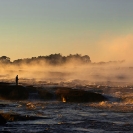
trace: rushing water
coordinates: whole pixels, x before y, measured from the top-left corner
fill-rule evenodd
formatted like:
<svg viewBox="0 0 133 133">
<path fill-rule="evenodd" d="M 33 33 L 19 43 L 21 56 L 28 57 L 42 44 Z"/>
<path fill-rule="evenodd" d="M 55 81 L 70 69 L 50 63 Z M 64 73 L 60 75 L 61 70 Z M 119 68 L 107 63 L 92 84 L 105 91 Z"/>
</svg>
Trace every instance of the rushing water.
<svg viewBox="0 0 133 133">
<path fill-rule="evenodd" d="M 102 102 L 96 103 L 65 103 L 58 101 L 55 100 L 51 101 L 43 101 L 38 98 L 38 94 L 34 93 L 30 95 L 28 100 L 26 101 L 1 101 L 0 103 L 6 105 L 0 107 L 1 111 L 2 112 L 17 113 L 22 115 L 26 115 L 35 116 L 41 117 L 41 119 L 23 121 L 19 121 L 9 122 L 6 125 L 0 126 L 0 132 L 9 131 L 13 133 L 23 133 L 27 132 L 32 133 L 70 133 L 106 133 L 132 133 L 133 131 L 133 99 L 132 97 L 133 93 L 133 89 L 129 86 L 125 86 L 127 87 L 109 87 L 111 88 L 105 87 L 96 87 L 101 89 L 98 91 L 102 91 L 103 95 L 107 96 L 109 100 L 109 101 Z"/>
<path fill-rule="evenodd" d="M 3 108 L 4 112 L 16 112 L 20 114 L 37 116 L 41 116 L 45 118 L 44 119 L 40 119 L 29 121 L 23 121 L 9 122 L 4 126 L 0 127 L 2 132 L 3 131 L 9 131 L 15 133 L 19 133 L 30 132 L 34 133 L 38 132 L 39 133 L 43 132 L 58 133 L 63 133 L 74 132 L 76 133 L 93 132 L 97 133 L 102 132 L 100 133 L 107 132 L 132 132 L 133 130 L 133 116 L 132 118 L 133 113 L 131 112 L 119 112 L 96 108 L 89 106 L 89 104 L 81 104 L 69 103 L 65 103 L 54 101 L 44 102 L 40 101 L 36 102 L 30 102 L 31 107 L 27 107 L 27 103 L 29 103 L 28 101 L 23 102 L 19 101 L 20 102 L 6 102 L 7 105 L 6 108 Z"/>
</svg>

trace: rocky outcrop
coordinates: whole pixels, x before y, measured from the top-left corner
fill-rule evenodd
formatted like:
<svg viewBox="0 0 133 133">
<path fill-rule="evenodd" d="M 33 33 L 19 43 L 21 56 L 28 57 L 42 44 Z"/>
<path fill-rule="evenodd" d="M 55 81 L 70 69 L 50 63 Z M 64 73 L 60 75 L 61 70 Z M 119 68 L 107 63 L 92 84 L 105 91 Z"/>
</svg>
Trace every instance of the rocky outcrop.
<svg viewBox="0 0 133 133">
<path fill-rule="evenodd" d="M 39 91 L 38 89 L 38 93 L 41 99 L 46 100 L 52 100 L 54 98 L 54 94 L 53 93 L 49 91 L 44 89 L 40 89 Z"/>
<path fill-rule="evenodd" d="M 0 87 L 0 98 L 10 100 L 24 100 L 28 98 L 28 92 L 26 88 L 27 87 L 24 87 L 20 85 L 16 86 L 17 85 L 12 85 L 4 83 L 2 84 L 1 82 Z"/>
<path fill-rule="evenodd" d="M 63 87 L 61 87 L 57 89 L 56 94 L 60 100 L 62 100 L 64 102 L 99 102 L 107 100 L 102 94 L 97 93 L 89 91 L 82 90 L 78 89 L 74 89 Z"/>
<path fill-rule="evenodd" d="M 37 93 L 39 98 L 43 100 L 60 100 L 64 102 L 98 102 L 107 100 L 107 98 L 101 94 L 96 92 L 91 91 L 87 91 L 80 89 L 74 89 L 67 87 L 61 87 L 45 88 L 30 86 L 26 86 L 26 87 L 19 85 L 12 85 L 4 83 L 0 83 L 0 98 L 11 100 L 25 100 L 29 98 L 29 94 L 33 93 Z"/>
</svg>

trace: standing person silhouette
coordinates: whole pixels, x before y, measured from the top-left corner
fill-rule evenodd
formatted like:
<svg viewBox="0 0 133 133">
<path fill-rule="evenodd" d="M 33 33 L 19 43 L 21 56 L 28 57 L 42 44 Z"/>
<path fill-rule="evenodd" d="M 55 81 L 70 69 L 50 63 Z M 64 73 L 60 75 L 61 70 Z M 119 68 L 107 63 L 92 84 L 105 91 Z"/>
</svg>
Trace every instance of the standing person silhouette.
<svg viewBox="0 0 133 133">
<path fill-rule="evenodd" d="M 18 79 L 19 81 L 18 76 L 18 74 L 16 77 L 16 85 L 18 85 Z"/>
</svg>

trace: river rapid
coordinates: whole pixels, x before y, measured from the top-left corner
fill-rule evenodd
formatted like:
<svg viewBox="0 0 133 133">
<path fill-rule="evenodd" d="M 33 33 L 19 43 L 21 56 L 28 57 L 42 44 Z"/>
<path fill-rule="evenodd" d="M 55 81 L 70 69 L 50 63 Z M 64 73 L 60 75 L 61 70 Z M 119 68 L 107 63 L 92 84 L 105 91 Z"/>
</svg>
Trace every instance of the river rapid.
<svg viewBox="0 0 133 133">
<path fill-rule="evenodd" d="M 108 101 L 99 102 L 83 103 L 75 103 L 58 101 L 56 100 L 44 101 L 38 98 L 37 94 L 31 94 L 28 100 L 24 101 L 14 101 L 0 100 L 0 113 L 10 113 L 19 114 L 27 116 L 36 116 L 42 118 L 40 119 L 21 121 L 10 121 L 5 125 L 0 126 L 0 132 L 23 133 L 61 133 L 132 133 L 133 131 L 133 87 L 130 85 L 118 85 L 118 83 L 111 86 L 112 83 L 108 83 L 108 86 L 103 83 L 99 84 L 98 82 L 94 84 L 84 85 L 77 85 L 73 86 L 73 88 L 88 90 L 101 93 L 106 97 L 107 97 Z M 50 89 L 55 84 L 47 85 L 41 84 L 46 89 Z M 72 87 L 72 86 L 67 84 L 68 86 Z"/>
</svg>

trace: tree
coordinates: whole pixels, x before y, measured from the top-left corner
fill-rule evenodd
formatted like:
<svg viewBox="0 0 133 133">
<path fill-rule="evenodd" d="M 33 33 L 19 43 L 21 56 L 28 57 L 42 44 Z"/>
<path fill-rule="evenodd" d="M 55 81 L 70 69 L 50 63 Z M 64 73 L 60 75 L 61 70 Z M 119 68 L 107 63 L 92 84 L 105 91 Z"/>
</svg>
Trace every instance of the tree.
<svg viewBox="0 0 133 133">
<path fill-rule="evenodd" d="M 10 58 L 6 56 L 2 56 L 1 58 L 0 56 L 0 62 L 3 63 L 10 63 Z"/>
</svg>

